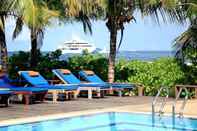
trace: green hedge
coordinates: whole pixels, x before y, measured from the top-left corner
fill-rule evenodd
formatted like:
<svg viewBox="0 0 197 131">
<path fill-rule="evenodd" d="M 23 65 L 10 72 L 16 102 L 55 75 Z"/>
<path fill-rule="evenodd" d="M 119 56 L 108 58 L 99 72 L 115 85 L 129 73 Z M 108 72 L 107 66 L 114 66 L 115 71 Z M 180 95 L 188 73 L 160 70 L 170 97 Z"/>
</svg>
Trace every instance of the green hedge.
<svg viewBox="0 0 197 131">
<path fill-rule="evenodd" d="M 67 62 L 65 61 L 60 61 L 59 58 L 61 55 L 61 51 L 57 50 L 57 51 L 45 54 L 39 54 L 38 59 L 39 57 L 39 62 L 37 67 L 35 68 L 31 68 L 29 62 L 30 64 L 30 57 L 29 52 L 23 52 L 21 51 L 13 55 L 9 58 L 9 77 L 12 79 L 17 79 L 18 77 L 18 71 L 23 70 L 34 70 L 40 72 L 44 77 L 48 79 L 52 79 L 53 76 L 51 70 L 57 68 L 62 68 L 67 67 Z"/>
<path fill-rule="evenodd" d="M 67 68 L 71 70 L 75 75 L 78 75 L 78 72 L 81 70 L 92 70 L 97 74 L 104 80 L 106 81 L 107 79 L 108 60 L 102 55 L 100 54 L 88 54 L 84 53 L 83 55 L 78 55 L 71 57 L 67 60 L 68 67 Z"/>
<path fill-rule="evenodd" d="M 182 83 L 182 81 L 184 78 L 184 74 L 181 70 L 181 69 L 175 60 L 171 58 L 162 58 L 153 62 L 133 61 L 125 62 L 127 61 L 120 61 L 117 65 L 116 71 L 117 77 L 121 82 L 123 77 L 127 82 L 135 83 L 139 83 L 144 85 L 145 87 L 145 94 L 148 95 L 155 95 L 160 87 L 164 86 L 170 88 L 174 87 L 176 83 Z"/>
</svg>

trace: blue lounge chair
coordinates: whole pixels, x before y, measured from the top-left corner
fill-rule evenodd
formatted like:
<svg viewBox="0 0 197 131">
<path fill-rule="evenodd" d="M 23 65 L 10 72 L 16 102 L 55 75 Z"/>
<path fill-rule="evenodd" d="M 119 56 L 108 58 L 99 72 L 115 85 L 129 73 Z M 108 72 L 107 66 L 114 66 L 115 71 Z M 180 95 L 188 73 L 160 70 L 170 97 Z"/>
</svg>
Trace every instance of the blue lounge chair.
<svg viewBox="0 0 197 131">
<path fill-rule="evenodd" d="M 34 88 L 43 88 L 49 90 L 53 95 L 53 102 L 56 102 L 57 101 L 57 97 L 58 93 L 63 92 L 68 96 L 68 93 L 74 93 L 74 97 L 76 98 L 78 93 L 78 84 L 69 84 L 65 85 L 67 84 L 50 85 L 46 79 L 41 75 L 37 72 L 33 71 L 21 71 L 20 70 L 19 75 L 27 81 L 30 85 L 34 86 Z M 34 76 L 30 75 L 30 72 L 33 72 L 38 73 Z"/>
<path fill-rule="evenodd" d="M 6 90 L 5 93 L 7 92 L 7 93 L 11 92 L 16 95 L 18 94 L 23 95 L 23 102 L 26 104 L 31 104 L 35 101 L 43 101 L 45 96 L 47 92 L 47 90 L 42 88 L 38 88 L 26 87 L 22 87 L 14 86 L 9 83 L 9 79 L 8 79 L 7 75 L 4 75 L 0 77 L 0 90 Z"/>
<path fill-rule="evenodd" d="M 4 90 L 0 90 L 0 104 L 3 104 L 6 108 L 9 104 L 9 98 L 12 94 L 12 92 L 8 90 L 6 90 L 2 89 Z"/>
<path fill-rule="evenodd" d="M 91 100 L 92 96 L 92 91 L 95 91 L 93 90 L 97 91 L 97 96 L 100 96 L 100 90 L 108 90 L 110 89 L 108 85 L 107 84 L 97 83 L 84 83 L 82 82 L 68 70 L 66 69 L 55 69 L 51 71 L 64 83 L 67 84 L 78 84 L 80 88 L 78 89 L 81 90 L 86 90 L 90 93 L 88 93 L 88 98 L 90 98 Z"/>
<path fill-rule="evenodd" d="M 122 83 L 109 83 L 105 82 L 98 76 L 92 71 L 85 71 L 83 70 L 79 72 L 79 76 L 85 80 L 89 82 L 98 83 L 105 84 L 109 86 L 110 86 L 111 90 L 115 90 L 119 91 L 119 95 L 121 96 L 122 95 L 121 91 L 125 89 L 131 89 L 135 88 L 135 85 L 134 84 Z"/>
</svg>

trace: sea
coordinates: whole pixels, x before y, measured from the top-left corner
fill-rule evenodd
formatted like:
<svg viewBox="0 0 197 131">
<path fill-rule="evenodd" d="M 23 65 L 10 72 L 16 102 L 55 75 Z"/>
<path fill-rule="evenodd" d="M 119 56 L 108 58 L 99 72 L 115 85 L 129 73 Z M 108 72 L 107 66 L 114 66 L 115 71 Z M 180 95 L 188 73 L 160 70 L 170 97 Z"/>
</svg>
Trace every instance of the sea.
<svg viewBox="0 0 197 131">
<path fill-rule="evenodd" d="M 172 51 L 122 51 L 117 54 L 117 59 L 121 59 L 122 58 L 128 60 L 138 60 L 149 61 L 153 61 L 160 58 L 167 57 L 174 57 L 175 55 L 176 54 Z"/>
<path fill-rule="evenodd" d="M 176 54 L 172 51 L 121 51 L 117 53 L 117 59 L 135 60 L 149 61 L 153 61 L 160 58 L 165 57 L 174 57 L 174 54 Z M 60 58 L 61 60 L 65 60 L 69 58 L 67 57 L 71 57 L 77 54 L 63 54 Z M 16 53 L 18 52 L 9 52 L 9 54 L 8 52 L 9 56 L 11 56 Z M 102 54 L 107 57 L 108 55 L 106 54 Z M 46 53 L 50 53 L 48 52 L 42 52 L 46 54 Z"/>
</svg>

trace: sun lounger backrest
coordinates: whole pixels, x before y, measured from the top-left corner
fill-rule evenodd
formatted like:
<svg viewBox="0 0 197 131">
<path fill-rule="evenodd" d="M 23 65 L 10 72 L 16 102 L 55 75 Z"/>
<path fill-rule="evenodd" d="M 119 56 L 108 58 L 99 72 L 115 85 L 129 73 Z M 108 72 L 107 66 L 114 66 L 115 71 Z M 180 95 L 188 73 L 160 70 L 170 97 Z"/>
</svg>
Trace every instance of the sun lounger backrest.
<svg viewBox="0 0 197 131">
<path fill-rule="evenodd" d="M 29 75 L 29 71 L 20 71 L 19 74 L 29 83 L 34 86 L 46 85 L 50 85 L 49 84 L 45 78 L 39 74 L 36 76 L 31 76 Z"/>
<path fill-rule="evenodd" d="M 93 74 L 89 75 L 84 72 L 85 71 L 81 71 L 80 70 L 79 75 L 87 81 L 95 83 L 105 83 L 102 79 L 95 74 Z"/>
<path fill-rule="evenodd" d="M 53 72 L 54 73 L 63 81 L 66 83 L 71 84 L 80 84 L 80 80 L 70 72 L 71 73 L 68 73 L 64 74 L 61 69 L 54 69 Z"/>
<path fill-rule="evenodd" d="M 8 88 L 13 87 L 9 84 L 8 80 L 9 81 L 7 76 L 5 75 L 6 76 L 1 76 L 0 79 L 0 88 Z"/>
</svg>

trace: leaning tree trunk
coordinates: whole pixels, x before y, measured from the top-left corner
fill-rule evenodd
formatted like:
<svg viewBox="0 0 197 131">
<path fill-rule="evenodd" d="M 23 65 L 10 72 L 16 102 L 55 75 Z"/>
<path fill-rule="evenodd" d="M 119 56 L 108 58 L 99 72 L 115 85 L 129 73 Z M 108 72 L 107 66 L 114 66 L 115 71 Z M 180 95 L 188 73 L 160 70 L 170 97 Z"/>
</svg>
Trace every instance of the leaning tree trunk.
<svg viewBox="0 0 197 131">
<path fill-rule="evenodd" d="M 7 73 L 8 69 L 8 56 L 6 43 L 5 32 L 5 26 L 4 22 L 5 22 L 3 17 L 0 18 L 3 24 L 1 28 L 0 26 L 0 55 L 1 59 L 0 57 L 1 61 L 0 62 L 2 66 L 2 71 L 5 73 Z"/>
<path fill-rule="evenodd" d="M 37 45 L 38 47 L 37 40 L 37 34 L 35 30 L 33 29 L 31 29 L 31 45 L 30 60 L 30 64 L 31 68 L 33 68 L 37 66 L 38 60 L 38 54 Z"/>
<path fill-rule="evenodd" d="M 117 30 L 115 26 L 114 25 L 110 32 L 110 49 L 109 58 L 108 73 L 108 81 L 109 83 L 113 83 L 114 81 L 115 75 L 114 71 L 115 73 L 114 69 L 115 71 L 115 66 L 116 52 L 116 48 L 117 34 Z"/>
</svg>

